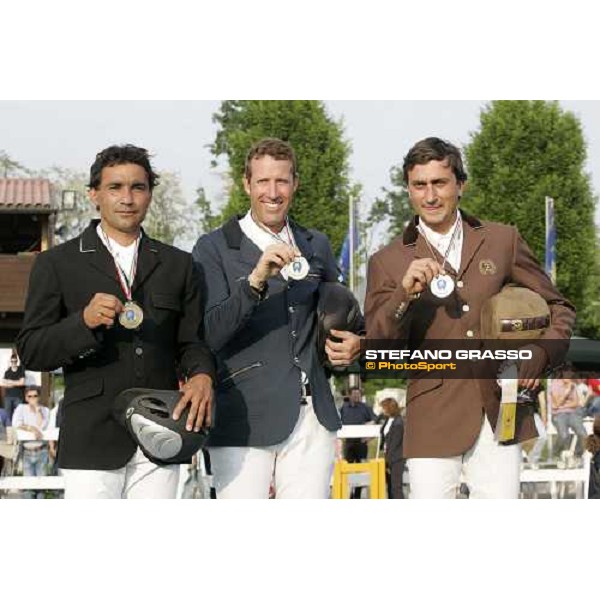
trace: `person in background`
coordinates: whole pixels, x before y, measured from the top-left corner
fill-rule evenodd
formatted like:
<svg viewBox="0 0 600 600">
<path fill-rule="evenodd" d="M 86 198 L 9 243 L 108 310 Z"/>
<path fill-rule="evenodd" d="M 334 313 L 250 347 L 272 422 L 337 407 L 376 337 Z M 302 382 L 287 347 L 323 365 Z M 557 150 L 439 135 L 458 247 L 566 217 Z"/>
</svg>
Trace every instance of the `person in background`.
<svg viewBox="0 0 600 600">
<path fill-rule="evenodd" d="M 587 416 L 594 417 L 598 414 L 600 414 L 600 379 L 594 378 L 587 379 L 587 384 L 589 389 L 589 393 L 585 408 L 585 415 Z"/>
<path fill-rule="evenodd" d="M 4 429 L 4 430 L 11 425 L 11 421 L 8 416 L 8 414 L 5 409 L 1 408 L 0 409 L 0 430 Z"/>
<path fill-rule="evenodd" d="M 590 389 L 585 378 L 574 379 L 576 386 L 577 391 L 580 410 L 579 411 L 584 418 L 586 416 L 585 412 L 586 412 L 585 408 L 587 403 L 587 401 L 590 396 Z"/>
<path fill-rule="evenodd" d="M 590 465 L 590 476 L 588 496 L 589 499 L 600 499 L 600 414 L 595 416 L 593 426 L 593 433 L 586 438 L 585 447 L 592 454 Z"/>
<path fill-rule="evenodd" d="M 362 401 L 360 389 L 357 387 L 350 388 L 350 394 L 348 402 L 343 405 L 340 412 L 342 423 L 344 425 L 360 425 L 372 423 L 376 422 L 376 417 L 371 407 Z M 343 458 L 349 463 L 357 463 L 362 462 L 367 459 L 368 451 L 368 440 L 357 438 L 344 439 L 343 452 Z M 362 492 L 362 487 L 355 487 L 351 495 L 352 499 L 360 499 Z"/>
<path fill-rule="evenodd" d="M 13 428 L 28 432 L 34 435 L 35 440 L 22 442 L 23 450 L 23 476 L 42 476 L 46 475 L 49 461 L 48 442 L 43 440 L 43 432 L 48 427 L 50 411 L 47 407 L 40 405 L 40 396 L 39 389 L 35 386 L 26 387 L 25 396 L 26 404 L 21 404 L 16 407 L 12 420 Z M 42 490 L 35 491 L 27 490 L 23 493 L 26 499 L 43 498 L 44 494 Z"/>
<path fill-rule="evenodd" d="M 557 378 L 553 380 L 550 386 L 549 393 L 552 409 L 552 421 L 557 431 L 558 439 L 558 452 L 565 450 L 569 440 L 569 430 L 572 430 L 578 438 L 575 453 L 576 457 L 581 457 L 583 453 L 583 443 L 587 434 L 583 422 L 583 418 L 580 409 L 579 397 L 575 380 L 571 378 L 571 373 L 566 371 L 562 378 Z"/>
<path fill-rule="evenodd" d="M 2 381 L 2 385 L 5 389 L 4 394 L 4 407 L 7 413 L 9 420 L 11 420 L 16 407 L 23 402 L 23 393 L 25 386 L 25 372 L 23 366 L 19 364 L 19 359 L 16 353 L 13 353 L 10 359 L 10 363 L 9 367 L 5 372 Z"/>
<path fill-rule="evenodd" d="M 541 434 L 536 438 L 528 454 L 527 461 L 531 469 L 539 469 L 539 462 L 543 449 L 547 442 L 547 435 L 546 430 L 548 421 L 546 395 L 545 391 L 540 387 L 537 392 L 539 411 L 539 418 L 543 427 L 543 435 Z"/>
<path fill-rule="evenodd" d="M 404 434 L 404 423 L 400 408 L 397 401 L 393 398 L 389 397 L 382 400 L 381 405 L 385 419 L 381 427 L 383 447 L 385 459 L 387 493 L 389 499 L 404 499 L 403 488 L 403 475 L 405 464 L 402 452 L 402 446 Z"/>
<path fill-rule="evenodd" d="M 376 417 L 372 409 L 369 405 L 362 401 L 360 389 L 354 386 L 350 391 L 349 401 L 343 405 L 340 412 L 343 425 L 360 425 L 372 423 L 376 421 Z M 367 442 L 363 439 L 349 439 L 345 441 L 344 452 L 344 459 L 350 463 L 361 462 L 367 458 L 368 446 Z"/>
<path fill-rule="evenodd" d="M 48 429 L 60 429 L 60 425 L 62 418 L 62 400 L 63 396 L 62 395 L 56 399 L 54 405 L 50 410 L 49 422 Z M 50 465 L 49 474 L 54 476 L 58 475 L 57 453 L 58 447 L 57 441 L 53 440 L 49 440 L 49 451 Z"/>
</svg>

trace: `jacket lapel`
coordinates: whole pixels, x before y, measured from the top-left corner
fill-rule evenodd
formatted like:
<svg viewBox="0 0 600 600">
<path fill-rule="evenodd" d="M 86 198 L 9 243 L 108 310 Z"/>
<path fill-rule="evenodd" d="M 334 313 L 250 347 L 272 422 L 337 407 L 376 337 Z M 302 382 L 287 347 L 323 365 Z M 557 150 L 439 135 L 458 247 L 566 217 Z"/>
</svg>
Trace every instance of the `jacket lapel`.
<svg viewBox="0 0 600 600">
<path fill-rule="evenodd" d="M 160 263 L 160 254 L 156 242 L 143 232 L 138 251 L 137 264 L 137 268 L 133 286 L 133 291 L 140 287 L 158 266 Z"/>
<path fill-rule="evenodd" d="M 289 221 L 295 242 L 302 255 L 309 263 L 314 254 L 311 241 L 313 235 L 309 230 L 299 225 L 290 219 Z"/>
<path fill-rule="evenodd" d="M 223 231 L 228 249 L 238 254 L 238 261 L 245 264 L 252 266 L 256 265 L 262 253 L 260 249 L 243 233 L 239 224 L 239 219 L 244 217 L 241 215 L 233 215 L 223 226 Z"/>
<path fill-rule="evenodd" d="M 118 283 L 119 281 L 114 261 L 104 244 L 98 237 L 96 230 L 99 220 L 93 219 L 90 224 L 83 232 L 80 237 L 79 249 L 81 254 L 88 257 L 91 266 L 103 275 L 112 279 Z"/>
<path fill-rule="evenodd" d="M 459 278 L 462 278 L 463 274 L 469 266 L 485 239 L 484 232 L 484 228 L 481 222 L 477 219 L 461 211 L 463 219 L 463 241 Z"/>
</svg>

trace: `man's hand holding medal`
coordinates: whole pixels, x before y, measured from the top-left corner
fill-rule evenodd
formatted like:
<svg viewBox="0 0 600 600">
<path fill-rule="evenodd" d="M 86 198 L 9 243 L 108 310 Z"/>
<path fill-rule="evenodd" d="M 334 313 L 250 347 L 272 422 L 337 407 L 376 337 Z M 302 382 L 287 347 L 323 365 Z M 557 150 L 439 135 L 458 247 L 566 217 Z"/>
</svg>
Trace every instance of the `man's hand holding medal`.
<svg viewBox="0 0 600 600">
<path fill-rule="evenodd" d="M 90 329 L 94 329 L 103 325 L 110 329 L 114 324 L 115 318 L 123 312 L 124 306 L 122 302 L 114 295 L 102 293 L 96 293 L 83 311 L 83 318 L 86 325 Z"/>
<path fill-rule="evenodd" d="M 277 276 L 284 267 L 288 265 L 301 256 L 300 251 L 287 243 L 282 242 L 268 246 L 263 253 L 255 267 L 248 277 L 251 286 L 256 289 L 262 289 L 269 278 Z"/>
<path fill-rule="evenodd" d="M 416 297 L 424 291 L 426 287 L 431 285 L 434 280 L 438 282 L 438 277 L 449 278 L 442 267 L 437 261 L 431 258 L 414 259 L 410 264 L 402 280 L 402 286 L 410 298 Z M 432 290 L 435 295 L 439 297 L 437 293 Z"/>
</svg>

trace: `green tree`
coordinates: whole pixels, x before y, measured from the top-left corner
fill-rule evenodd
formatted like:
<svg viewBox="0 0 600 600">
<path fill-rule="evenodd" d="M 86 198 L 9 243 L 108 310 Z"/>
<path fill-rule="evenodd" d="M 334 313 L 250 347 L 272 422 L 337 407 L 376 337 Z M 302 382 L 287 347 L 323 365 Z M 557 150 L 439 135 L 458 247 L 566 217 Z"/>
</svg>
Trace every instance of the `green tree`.
<svg viewBox="0 0 600 600">
<path fill-rule="evenodd" d="M 264 137 L 277 137 L 291 143 L 296 153 L 300 183 L 291 211 L 291 216 L 303 225 L 319 229 L 328 235 L 335 253 L 339 252 L 348 227 L 348 200 L 351 189 L 348 174 L 349 143 L 345 140 L 342 124 L 332 119 L 328 114 L 323 103 L 319 101 L 224 101 L 213 118 L 219 127 L 211 151 L 215 158 L 213 167 L 221 156 L 227 157 L 232 183 L 228 199 L 217 219 L 222 222 L 233 214 L 246 212 L 248 205 L 248 199 L 243 188 L 242 180 L 246 155 L 252 144 Z"/>
<path fill-rule="evenodd" d="M 29 175 L 30 171 L 20 163 L 10 157 L 10 155 L 4 150 L 0 150 L 0 177 L 6 178 L 11 177 L 23 176 Z"/>
<path fill-rule="evenodd" d="M 578 308 L 577 332 L 597 336 L 600 332 L 594 324 L 595 313 L 588 306 L 600 296 L 597 255 L 598 247 L 594 223 L 595 202 L 589 178 L 584 170 L 586 147 L 580 122 L 572 113 L 564 111 L 557 102 L 537 101 L 494 101 L 482 110 L 480 130 L 471 135 L 471 140 L 465 150 L 469 174 L 469 182 L 462 202 L 465 209 L 481 218 L 509 223 L 516 226 L 538 259 L 543 263 L 545 248 L 545 196 L 552 196 L 555 201 L 555 220 L 557 232 L 557 286 Z"/>
<path fill-rule="evenodd" d="M 201 233 L 207 233 L 219 226 L 221 222 L 221 218 L 220 215 L 214 213 L 212 206 L 208 199 L 207 199 L 205 191 L 203 187 L 197 187 L 196 192 L 195 207 L 198 213 L 198 222 Z"/>
<path fill-rule="evenodd" d="M 383 196 L 376 198 L 371 207 L 366 223 L 367 230 L 373 228 L 376 224 L 388 219 L 388 226 L 387 233 L 383 240 L 383 245 L 403 232 L 407 222 L 412 218 L 413 214 L 409 199 L 407 190 L 403 180 L 403 173 L 401 164 L 390 168 L 390 174 L 391 188 L 382 187 Z"/>
<path fill-rule="evenodd" d="M 151 204 L 143 224 L 144 229 L 148 235 L 172 246 L 180 236 L 185 233 L 186 237 L 197 237 L 197 224 L 196 219 L 190 219 L 190 206 L 186 201 L 181 186 L 179 174 L 168 171 L 159 171 L 160 178 L 158 184 L 153 191 Z"/>
</svg>

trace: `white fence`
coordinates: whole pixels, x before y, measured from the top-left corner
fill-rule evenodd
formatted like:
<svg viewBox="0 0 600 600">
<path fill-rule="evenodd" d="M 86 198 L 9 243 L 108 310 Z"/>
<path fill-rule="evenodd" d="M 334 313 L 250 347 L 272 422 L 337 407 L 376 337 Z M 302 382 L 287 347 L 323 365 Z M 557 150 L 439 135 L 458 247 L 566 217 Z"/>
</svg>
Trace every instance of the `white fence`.
<svg viewBox="0 0 600 600">
<path fill-rule="evenodd" d="M 587 499 L 589 484 L 590 454 L 585 451 L 582 467 L 561 469 L 557 468 L 546 468 L 534 469 L 523 467 L 521 473 L 521 484 L 530 484 L 536 486 L 544 483 L 549 484 L 551 498 L 564 497 L 568 485 L 575 484 L 575 497 Z M 0 492 L 31 490 L 64 490 L 64 478 L 60 476 L 29 477 L 8 475 L 0 478 Z M 359 438 L 377 438 L 377 456 L 379 452 L 380 429 L 379 425 L 356 425 L 344 426 L 338 433 L 338 439 Z M 17 453 L 17 442 L 36 440 L 32 433 L 20 431 L 14 432 L 9 430 L 9 443 L 3 442 L 2 455 L 6 458 L 15 458 Z M 189 475 L 189 465 L 181 465 L 180 482 L 177 496 L 182 499 L 184 492 L 184 485 Z M 204 490 L 210 488 L 211 478 L 206 472 L 202 461 L 199 468 L 199 483 Z M 352 477 L 351 485 L 362 486 L 368 485 L 368 475 L 357 474 Z M 44 434 L 43 440 L 54 441 L 58 440 L 59 429 L 49 429 Z M 407 471 L 404 482 L 409 483 L 410 475 Z M 553 436 L 554 432 L 549 429 L 548 436 Z M 590 423 L 586 423 L 588 430 Z"/>
</svg>

